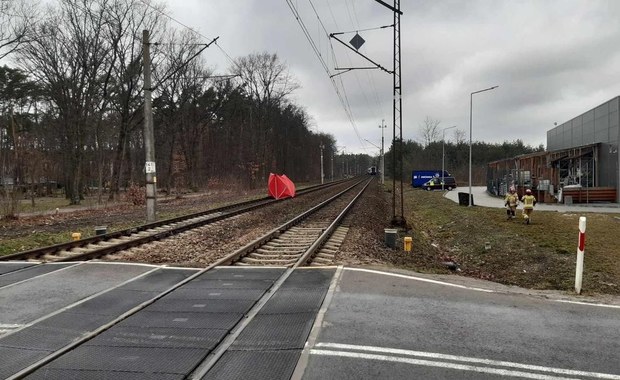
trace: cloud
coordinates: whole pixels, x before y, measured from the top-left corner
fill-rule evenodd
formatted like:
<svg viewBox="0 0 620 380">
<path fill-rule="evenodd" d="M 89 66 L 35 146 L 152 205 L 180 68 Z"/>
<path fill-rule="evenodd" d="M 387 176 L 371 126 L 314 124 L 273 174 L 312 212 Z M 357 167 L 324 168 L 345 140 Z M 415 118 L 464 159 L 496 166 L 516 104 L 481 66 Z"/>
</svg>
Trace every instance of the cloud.
<svg viewBox="0 0 620 380">
<path fill-rule="evenodd" d="M 620 32 L 620 2 L 600 0 L 492 1 L 442 1 L 401 2 L 403 11 L 401 30 L 403 114 L 403 134 L 406 139 L 419 136 L 419 126 L 426 116 L 442 121 L 440 127 L 456 125 L 462 130 L 469 130 L 470 93 L 494 85 L 500 88 L 473 96 L 473 135 L 475 140 L 498 142 L 520 138 L 527 144 L 536 145 L 546 142 L 546 130 L 620 94 L 619 77 L 620 53 L 617 48 Z M 348 151 L 363 151 L 364 139 L 379 142 L 381 118 L 391 125 L 386 131 L 386 140 L 391 139 L 392 102 L 392 76 L 379 70 L 359 70 L 336 76 L 341 92 L 350 105 L 362 141 L 357 136 L 329 80 L 286 2 L 247 0 L 187 0 L 183 2 L 168 1 L 170 12 L 176 18 L 210 36 L 220 35 L 220 43 L 231 56 L 236 57 L 259 51 L 275 52 L 286 62 L 303 87 L 295 95 L 296 101 L 312 115 L 318 130 L 333 134 L 341 145 L 346 145 Z M 360 30 L 392 24 L 392 12 L 374 1 L 358 0 L 292 1 L 332 73 L 335 66 L 370 66 L 368 62 L 325 36 L 325 32 L 359 31 L 366 41 L 360 51 L 388 69 L 392 68 L 392 29 Z M 224 71 L 230 63 L 215 49 L 208 49 L 207 60 L 217 66 L 218 71 Z M 354 34 L 346 34 L 342 38 L 347 42 Z M 334 46 L 336 60 L 332 56 L 330 46 Z"/>
</svg>

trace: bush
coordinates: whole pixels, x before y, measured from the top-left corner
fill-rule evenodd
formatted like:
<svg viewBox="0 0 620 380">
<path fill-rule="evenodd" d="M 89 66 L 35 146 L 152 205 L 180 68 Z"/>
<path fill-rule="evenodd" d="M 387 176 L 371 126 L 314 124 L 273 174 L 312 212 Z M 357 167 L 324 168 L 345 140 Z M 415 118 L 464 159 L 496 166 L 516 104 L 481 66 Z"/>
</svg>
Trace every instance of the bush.
<svg viewBox="0 0 620 380">
<path fill-rule="evenodd" d="M 141 187 L 137 185 L 133 184 L 127 189 L 126 200 L 134 205 L 146 205 L 146 191 L 145 187 Z"/>
</svg>

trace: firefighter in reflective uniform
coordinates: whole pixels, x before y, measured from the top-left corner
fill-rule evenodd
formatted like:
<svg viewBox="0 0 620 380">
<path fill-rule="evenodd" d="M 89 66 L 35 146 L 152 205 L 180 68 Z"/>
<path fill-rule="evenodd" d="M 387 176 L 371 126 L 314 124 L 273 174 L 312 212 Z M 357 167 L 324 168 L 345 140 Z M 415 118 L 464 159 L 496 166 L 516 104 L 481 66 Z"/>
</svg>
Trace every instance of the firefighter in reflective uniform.
<svg viewBox="0 0 620 380">
<path fill-rule="evenodd" d="M 529 189 L 527 189 L 525 195 L 522 197 L 521 202 L 523 202 L 523 214 L 525 221 L 526 224 L 530 224 L 531 216 L 533 209 L 536 204 L 536 198 L 532 195 L 532 191 Z"/>
<path fill-rule="evenodd" d="M 515 190 L 515 189 L 511 187 L 508 194 L 506 194 L 505 201 L 505 206 L 508 208 L 506 209 L 507 215 L 507 219 L 510 220 L 515 218 L 516 214 L 516 210 L 518 203 L 519 200 L 518 195 Z"/>
</svg>

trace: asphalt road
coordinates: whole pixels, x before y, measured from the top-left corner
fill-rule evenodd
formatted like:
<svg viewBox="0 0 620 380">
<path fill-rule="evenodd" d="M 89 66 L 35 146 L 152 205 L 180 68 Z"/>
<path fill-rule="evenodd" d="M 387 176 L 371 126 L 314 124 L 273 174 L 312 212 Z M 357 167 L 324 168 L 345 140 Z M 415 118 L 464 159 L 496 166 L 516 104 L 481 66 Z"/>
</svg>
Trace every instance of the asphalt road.
<svg viewBox="0 0 620 380">
<path fill-rule="evenodd" d="M 327 297 L 332 298 L 321 320 L 317 322 L 294 378 L 313 379 L 493 379 L 504 378 L 563 379 L 620 379 L 620 307 L 560 302 L 537 296 L 505 293 L 492 290 L 431 282 L 408 276 L 344 269 L 333 293 Z"/>
<path fill-rule="evenodd" d="M 542 379 L 620 379 L 620 302 L 605 304 L 584 303 L 593 300 L 564 293 L 536 292 L 458 276 L 417 275 L 403 270 L 396 273 L 366 269 L 339 267 L 335 275 L 293 375 L 295 379 L 477 379 L 521 378 Z M 0 288 L 0 333 L 5 332 L 0 341 L 0 373 L 14 374 L 76 338 L 110 321 L 122 313 L 190 275 L 196 270 L 128 264 L 83 263 L 79 264 L 54 265 L 54 271 L 41 273 L 38 266 L 4 274 L 5 283 Z M 295 309 L 298 301 L 283 304 L 292 309 L 282 313 L 288 322 L 270 322 L 269 327 L 281 323 L 292 332 L 290 321 L 306 311 Z M 286 341 L 261 327 L 260 347 L 271 347 Z M 272 379 L 277 377 L 257 373 L 255 361 L 240 362 L 252 371 L 237 371 L 241 377 Z M 183 310 L 174 310 L 164 313 L 171 323 L 185 323 L 189 318 L 176 318 Z M 145 372 L 150 371 L 136 354 L 127 357 L 119 354 L 116 359 L 122 363 L 127 359 L 135 360 Z M 76 350 L 62 357 L 66 363 L 82 354 Z M 267 354 L 284 355 L 292 350 L 271 349 Z M 182 351 L 167 351 L 167 359 L 184 355 Z M 109 356 L 118 351 L 115 343 L 104 351 Z M 110 363 L 84 354 L 93 364 Z M 84 370 L 83 364 L 71 362 L 76 370 Z M 303 327 L 306 335 L 311 325 L 311 321 Z M 273 365 L 261 360 L 261 364 L 270 369 Z M 201 298 L 211 293 L 198 291 Z M 171 335 L 173 340 L 186 335 Z M 295 354 L 304 346 L 303 339 Z M 141 322 L 136 327 L 150 327 Z M 7 364 L 14 364 L 14 369 L 7 369 Z"/>
</svg>

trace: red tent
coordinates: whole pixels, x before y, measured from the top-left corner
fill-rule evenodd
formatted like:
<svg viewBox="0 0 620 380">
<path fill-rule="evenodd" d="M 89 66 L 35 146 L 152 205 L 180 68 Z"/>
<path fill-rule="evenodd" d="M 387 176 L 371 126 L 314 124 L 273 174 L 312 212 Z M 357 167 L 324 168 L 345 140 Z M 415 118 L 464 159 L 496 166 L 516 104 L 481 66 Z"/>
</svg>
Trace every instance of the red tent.
<svg viewBox="0 0 620 380">
<path fill-rule="evenodd" d="M 276 199 L 279 199 L 289 197 L 294 197 L 296 189 L 294 183 L 285 175 L 277 175 L 270 172 L 268 183 L 268 191 L 270 196 Z"/>
</svg>

